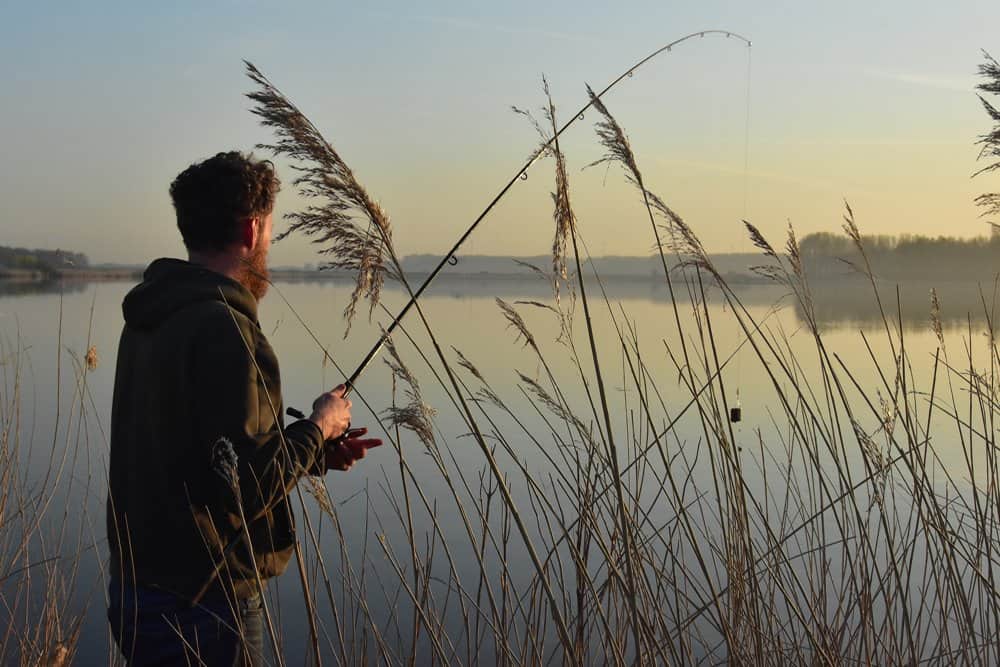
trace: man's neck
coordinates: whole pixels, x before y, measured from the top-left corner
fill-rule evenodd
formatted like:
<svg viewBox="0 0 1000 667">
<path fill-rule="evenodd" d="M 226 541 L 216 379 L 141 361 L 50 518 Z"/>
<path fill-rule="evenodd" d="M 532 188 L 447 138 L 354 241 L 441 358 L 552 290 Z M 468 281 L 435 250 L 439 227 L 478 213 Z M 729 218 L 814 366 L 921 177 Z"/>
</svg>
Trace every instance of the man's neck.
<svg viewBox="0 0 1000 667">
<path fill-rule="evenodd" d="M 208 269 L 226 276 L 235 281 L 240 282 L 242 261 L 229 253 L 213 253 L 189 252 L 188 261 Z"/>
</svg>

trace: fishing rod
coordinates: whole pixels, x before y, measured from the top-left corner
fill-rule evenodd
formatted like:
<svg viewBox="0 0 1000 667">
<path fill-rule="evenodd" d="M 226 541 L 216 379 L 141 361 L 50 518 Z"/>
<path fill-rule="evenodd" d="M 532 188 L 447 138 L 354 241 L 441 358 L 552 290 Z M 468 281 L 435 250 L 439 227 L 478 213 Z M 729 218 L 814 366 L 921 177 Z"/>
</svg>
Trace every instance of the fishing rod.
<svg viewBox="0 0 1000 667">
<path fill-rule="evenodd" d="M 608 84 L 552 135 L 510 179 L 441 259 L 435 268 L 411 295 L 409 300 L 384 331 L 376 343 L 345 382 L 346 389 L 345 396 L 352 391 L 357 381 L 379 354 L 392 333 L 428 287 L 445 267 L 456 263 L 456 253 L 496 205 L 519 180 L 525 180 L 529 169 L 557 140 L 569 127 L 579 120 L 583 120 L 585 112 L 598 100 L 623 80 L 632 77 L 635 71 L 664 52 L 670 52 L 673 47 L 695 38 L 703 38 L 707 35 L 723 35 L 727 38 L 734 38 L 745 43 L 748 48 L 752 46 L 751 40 L 737 33 L 730 31 L 714 29 L 690 33 L 659 48 L 640 60 Z"/>
<path fill-rule="evenodd" d="M 588 101 L 546 141 L 540 146 L 523 166 L 514 174 L 464 232 L 415 291 L 410 291 L 410 299 L 385 329 L 376 343 L 345 382 L 345 397 L 353 391 L 357 381 L 383 349 L 390 336 L 427 288 L 447 265 L 454 266 L 457 261 L 456 253 L 496 205 L 519 180 L 526 180 L 528 169 L 553 146 L 561 135 L 578 120 L 583 120 L 585 112 L 599 99 L 622 81 L 633 76 L 636 70 L 663 53 L 670 52 L 673 47 L 695 38 L 703 38 L 707 35 L 723 35 L 727 38 L 735 38 L 745 43 L 748 48 L 753 47 L 750 39 L 732 31 L 711 29 L 688 34 L 657 49 L 637 62 L 608 84 Z M 215 568 L 196 595 L 192 604 L 197 604 L 218 575 L 226 557 L 241 540 L 235 538 L 225 547 L 220 564 Z M 288 407 L 286 413 L 294 418 L 303 419 L 307 415 L 293 407 Z M 338 445 L 344 441 L 344 436 L 340 436 L 331 442 Z M 408 287 L 404 276 L 400 275 L 400 279 Z"/>
</svg>

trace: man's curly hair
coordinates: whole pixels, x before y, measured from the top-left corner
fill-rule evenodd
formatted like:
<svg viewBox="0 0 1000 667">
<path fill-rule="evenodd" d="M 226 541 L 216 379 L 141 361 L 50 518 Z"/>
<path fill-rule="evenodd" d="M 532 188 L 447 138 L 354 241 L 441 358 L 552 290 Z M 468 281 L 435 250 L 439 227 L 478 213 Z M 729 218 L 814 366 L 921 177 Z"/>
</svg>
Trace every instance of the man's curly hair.
<svg viewBox="0 0 1000 667">
<path fill-rule="evenodd" d="M 233 151 L 220 153 L 201 162 L 193 164 L 176 177 L 169 188 L 176 214 L 177 223 L 185 245 L 189 251 L 220 251 L 239 238 L 240 222 L 253 217 L 263 218 L 272 212 L 280 183 L 272 163 L 266 160 L 256 160 L 252 155 Z"/>
</svg>

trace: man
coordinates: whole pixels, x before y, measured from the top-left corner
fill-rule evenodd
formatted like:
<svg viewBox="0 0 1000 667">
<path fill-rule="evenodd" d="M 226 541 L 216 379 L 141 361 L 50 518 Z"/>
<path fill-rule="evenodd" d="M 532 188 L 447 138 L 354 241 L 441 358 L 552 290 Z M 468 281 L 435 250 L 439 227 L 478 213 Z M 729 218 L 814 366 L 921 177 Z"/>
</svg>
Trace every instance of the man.
<svg viewBox="0 0 1000 667">
<path fill-rule="evenodd" d="M 260 585 L 285 570 L 296 544 L 288 492 L 303 474 L 347 469 L 381 440 L 364 438 L 366 429 L 348 430 L 351 404 L 342 385 L 316 398 L 311 415 L 284 427 L 278 362 L 257 321 L 257 306 L 267 289 L 267 259 L 278 180 L 271 163 L 230 151 L 190 166 L 170 186 L 178 226 L 190 259 L 157 259 L 147 268 L 142 283 L 129 292 L 123 303 L 125 323 L 119 346 L 112 413 L 108 511 L 111 570 L 109 616 L 116 641 L 130 664 L 187 664 L 229 665 L 260 661 L 263 641 Z"/>
</svg>

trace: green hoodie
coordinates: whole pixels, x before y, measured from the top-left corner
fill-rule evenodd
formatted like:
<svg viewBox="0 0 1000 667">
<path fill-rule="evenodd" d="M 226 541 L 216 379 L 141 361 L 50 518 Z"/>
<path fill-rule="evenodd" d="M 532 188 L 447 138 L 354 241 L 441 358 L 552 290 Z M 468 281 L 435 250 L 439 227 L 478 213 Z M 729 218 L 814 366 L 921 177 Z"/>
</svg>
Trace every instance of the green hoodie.
<svg viewBox="0 0 1000 667">
<path fill-rule="evenodd" d="M 111 552 L 111 575 L 129 582 L 158 587 L 191 599 L 221 562 L 225 546 L 235 539 L 241 542 L 227 554 L 215 590 L 224 585 L 242 599 L 257 591 L 252 562 L 265 580 L 284 571 L 295 544 L 293 515 L 285 493 L 320 459 L 323 448 L 322 430 L 310 420 L 299 420 L 284 429 L 278 362 L 257 321 L 257 301 L 245 287 L 225 276 L 183 260 L 157 259 L 147 268 L 143 282 L 130 291 L 123 303 L 125 325 L 119 345 L 111 423 L 110 480 L 107 523 Z M 221 464 L 219 453 L 235 452 L 237 483 Z M 249 523 L 253 560 L 241 536 L 240 503 Z"/>
</svg>

